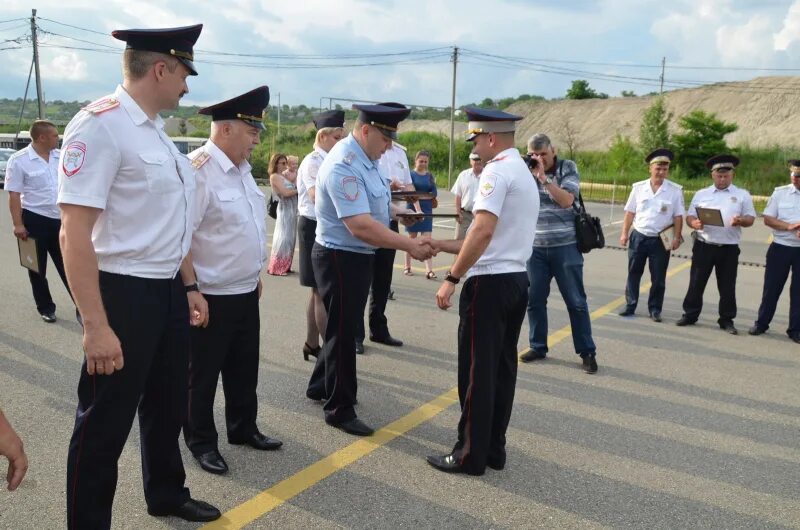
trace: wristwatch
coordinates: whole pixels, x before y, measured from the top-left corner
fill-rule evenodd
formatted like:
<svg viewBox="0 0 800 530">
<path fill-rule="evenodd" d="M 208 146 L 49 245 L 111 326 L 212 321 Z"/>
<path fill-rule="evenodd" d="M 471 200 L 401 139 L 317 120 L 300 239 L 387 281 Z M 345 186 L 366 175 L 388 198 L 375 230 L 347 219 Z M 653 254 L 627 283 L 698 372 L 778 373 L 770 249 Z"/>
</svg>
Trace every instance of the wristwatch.
<svg viewBox="0 0 800 530">
<path fill-rule="evenodd" d="M 448 272 L 445 277 L 445 281 L 449 282 L 455 285 L 459 283 L 460 282 L 460 278 L 454 276 L 449 272 Z"/>
<path fill-rule="evenodd" d="M 188 285 L 185 286 L 185 290 L 187 293 L 192 292 L 199 292 L 199 288 L 198 283 L 195 282 L 195 283 Z"/>
<path fill-rule="evenodd" d="M 550 176 L 547 176 L 545 180 L 545 184 L 552 184 L 556 181 Z"/>
</svg>

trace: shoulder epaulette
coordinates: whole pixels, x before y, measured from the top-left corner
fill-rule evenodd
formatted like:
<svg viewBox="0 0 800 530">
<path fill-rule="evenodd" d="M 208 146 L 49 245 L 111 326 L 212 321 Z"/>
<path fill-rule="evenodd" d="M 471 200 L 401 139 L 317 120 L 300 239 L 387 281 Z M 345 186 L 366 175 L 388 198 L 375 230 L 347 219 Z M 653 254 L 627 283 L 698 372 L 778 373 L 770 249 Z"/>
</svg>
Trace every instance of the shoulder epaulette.
<svg viewBox="0 0 800 530">
<path fill-rule="evenodd" d="M 683 186 L 672 181 L 668 180 L 666 180 L 667 183 L 668 181 L 671 185 L 676 187 L 680 190 L 682 190 Z"/>
<path fill-rule="evenodd" d="M 318 159 L 322 160 L 323 158 L 321 154 L 317 151 L 315 150 L 310 153 L 311 158 L 314 159 Z"/>
<path fill-rule="evenodd" d="M 489 163 L 501 161 L 505 159 L 507 155 L 503 155 L 503 156 L 496 157 L 490 160 L 487 164 Z"/>
<path fill-rule="evenodd" d="M 395 141 L 393 141 L 393 145 L 394 145 L 405 151 L 407 151 L 407 147 Z"/>
<path fill-rule="evenodd" d="M 119 107 L 120 103 L 117 99 L 110 97 L 106 97 L 91 103 L 81 109 L 87 112 L 94 114 L 99 114 L 115 108 Z"/>
<path fill-rule="evenodd" d="M 649 179 L 647 180 L 639 181 L 635 183 L 632 184 L 632 187 L 640 186 L 645 183 L 650 181 L 649 180 Z"/>
<path fill-rule="evenodd" d="M 209 153 L 205 151 L 200 151 L 191 161 L 192 166 L 196 169 L 200 169 L 211 157 Z"/>
<path fill-rule="evenodd" d="M 793 184 L 789 184 L 787 185 L 783 185 L 775 187 L 775 191 L 785 189 L 787 189 L 793 186 Z"/>
</svg>

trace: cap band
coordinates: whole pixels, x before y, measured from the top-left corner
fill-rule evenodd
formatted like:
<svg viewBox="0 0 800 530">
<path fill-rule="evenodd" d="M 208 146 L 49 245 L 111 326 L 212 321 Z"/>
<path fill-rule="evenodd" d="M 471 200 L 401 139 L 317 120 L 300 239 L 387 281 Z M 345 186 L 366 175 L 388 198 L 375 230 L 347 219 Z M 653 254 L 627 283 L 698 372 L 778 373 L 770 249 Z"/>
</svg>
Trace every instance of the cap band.
<svg viewBox="0 0 800 530">
<path fill-rule="evenodd" d="M 193 61 L 193 54 L 191 53 L 181 51 L 173 49 L 170 49 L 170 54 L 176 57 L 182 58 L 191 61 Z"/>
<path fill-rule="evenodd" d="M 475 135 L 485 133 L 499 133 L 514 132 L 516 128 L 516 122 L 512 121 L 469 121 L 468 126 L 467 135 Z"/>
<path fill-rule="evenodd" d="M 263 118 L 239 113 L 237 113 L 235 118 L 252 121 L 263 122 Z"/>
<path fill-rule="evenodd" d="M 730 169 L 730 170 L 734 169 L 735 165 L 729 162 L 724 162 L 722 163 L 718 163 L 713 165 L 711 169 L 713 171 L 723 169 Z"/>
<path fill-rule="evenodd" d="M 394 127 L 384 124 L 373 121 L 369 121 L 369 125 L 388 131 L 393 132 L 397 132 L 397 127 Z"/>
<path fill-rule="evenodd" d="M 653 158 L 652 158 L 649 163 L 650 165 L 663 163 L 670 164 L 671 161 L 669 157 L 665 156 L 657 156 Z"/>
</svg>

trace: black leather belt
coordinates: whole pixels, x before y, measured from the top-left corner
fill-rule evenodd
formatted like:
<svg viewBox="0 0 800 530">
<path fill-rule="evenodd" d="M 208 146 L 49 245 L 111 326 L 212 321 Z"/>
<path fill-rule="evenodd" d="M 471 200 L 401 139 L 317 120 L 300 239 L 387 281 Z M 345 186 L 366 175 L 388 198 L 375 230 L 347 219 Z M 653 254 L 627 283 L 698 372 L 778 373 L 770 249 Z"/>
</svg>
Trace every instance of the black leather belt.
<svg viewBox="0 0 800 530">
<path fill-rule="evenodd" d="M 711 246 L 720 247 L 738 247 L 738 244 L 722 244 L 714 243 L 703 240 L 698 237 L 698 238 L 695 239 L 700 243 Z"/>
</svg>

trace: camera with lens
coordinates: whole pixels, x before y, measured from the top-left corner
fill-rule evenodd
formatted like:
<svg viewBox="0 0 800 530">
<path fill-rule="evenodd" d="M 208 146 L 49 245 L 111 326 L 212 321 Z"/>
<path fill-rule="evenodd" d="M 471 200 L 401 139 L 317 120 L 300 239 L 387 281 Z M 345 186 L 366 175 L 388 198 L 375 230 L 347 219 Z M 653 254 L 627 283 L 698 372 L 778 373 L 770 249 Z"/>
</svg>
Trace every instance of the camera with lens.
<svg viewBox="0 0 800 530">
<path fill-rule="evenodd" d="M 525 154 L 522 158 L 523 160 L 526 164 L 528 168 L 532 170 L 536 168 L 538 164 L 538 159 L 534 158 L 531 154 Z"/>
</svg>

